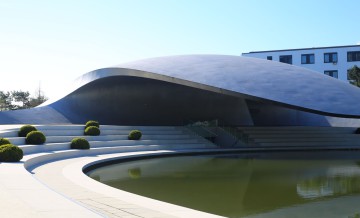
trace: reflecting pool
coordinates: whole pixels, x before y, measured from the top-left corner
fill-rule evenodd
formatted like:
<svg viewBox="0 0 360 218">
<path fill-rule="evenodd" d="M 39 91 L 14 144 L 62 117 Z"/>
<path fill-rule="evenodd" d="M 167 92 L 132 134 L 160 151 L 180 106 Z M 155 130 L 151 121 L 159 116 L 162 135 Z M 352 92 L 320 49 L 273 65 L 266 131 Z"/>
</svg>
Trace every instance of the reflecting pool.
<svg viewBox="0 0 360 218">
<path fill-rule="evenodd" d="M 110 186 L 140 195 L 194 209 L 228 217 L 344 217 L 351 218 L 360 217 L 360 151 L 342 152 L 333 152 L 296 152 L 221 154 L 212 154 L 192 156 L 167 157 L 139 160 L 110 165 L 98 168 L 87 173 L 90 177 Z"/>
</svg>

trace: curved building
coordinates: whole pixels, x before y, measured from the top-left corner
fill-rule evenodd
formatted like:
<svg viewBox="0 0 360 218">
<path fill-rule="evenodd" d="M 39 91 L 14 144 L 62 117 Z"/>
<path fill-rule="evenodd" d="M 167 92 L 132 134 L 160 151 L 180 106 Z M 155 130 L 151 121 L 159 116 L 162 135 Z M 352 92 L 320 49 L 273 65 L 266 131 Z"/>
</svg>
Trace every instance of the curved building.
<svg viewBox="0 0 360 218">
<path fill-rule="evenodd" d="M 238 56 L 216 55 L 185 55 L 154 58 L 127 63 L 90 72 L 77 79 L 72 87 L 60 99 L 49 101 L 39 107 L 33 109 L 4 112 L 0 113 L 0 123 L 83 123 L 90 119 L 98 120 L 104 124 L 129 125 L 184 125 L 195 121 L 216 120 L 221 124 L 238 126 L 243 125 L 303 125 L 326 126 L 360 126 L 360 89 L 346 83 L 301 67 L 259 59 Z"/>
</svg>

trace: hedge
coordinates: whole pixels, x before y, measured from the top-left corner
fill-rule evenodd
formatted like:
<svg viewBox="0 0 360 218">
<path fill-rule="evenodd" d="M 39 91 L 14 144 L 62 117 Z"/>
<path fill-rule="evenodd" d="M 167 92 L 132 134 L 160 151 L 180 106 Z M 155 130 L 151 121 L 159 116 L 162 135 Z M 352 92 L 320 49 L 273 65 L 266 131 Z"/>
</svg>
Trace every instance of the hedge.
<svg viewBox="0 0 360 218">
<path fill-rule="evenodd" d="M 33 131 L 27 134 L 25 140 L 27 145 L 28 144 L 35 144 L 39 145 L 40 144 L 44 144 L 46 142 L 46 138 L 44 134 L 40 131 Z"/>
<path fill-rule="evenodd" d="M 0 145 L 11 144 L 11 143 L 8 139 L 4 138 L 0 138 Z"/>
<path fill-rule="evenodd" d="M 0 145 L 0 161 L 3 162 L 16 162 L 20 161 L 23 157 L 23 153 L 22 149 L 14 145 L 10 144 Z"/>
<path fill-rule="evenodd" d="M 37 131 L 37 130 L 34 126 L 30 125 L 26 125 L 22 126 L 18 132 L 18 136 L 21 137 L 26 137 L 26 135 L 32 131 Z"/>
<path fill-rule="evenodd" d="M 98 127 L 94 126 L 90 126 L 86 128 L 84 132 L 84 135 L 96 136 L 100 135 L 100 129 Z"/>
<path fill-rule="evenodd" d="M 134 130 L 130 131 L 130 132 L 128 136 L 128 139 L 131 140 L 139 140 L 142 136 L 142 135 L 141 131 L 137 130 Z"/>
<path fill-rule="evenodd" d="M 100 126 L 98 121 L 90 120 L 87 122 L 86 121 L 85 128 L 85 129 L 90 126 L 94 126 L 99 128 Z"/>
<path fill-rule="evenodd" d="M 70 145 L 71 149 L 90 149 L 90 145 L 88 141 L 84 138 L 76 138 L 72 139 L 72 140 Z"/>
</svg>

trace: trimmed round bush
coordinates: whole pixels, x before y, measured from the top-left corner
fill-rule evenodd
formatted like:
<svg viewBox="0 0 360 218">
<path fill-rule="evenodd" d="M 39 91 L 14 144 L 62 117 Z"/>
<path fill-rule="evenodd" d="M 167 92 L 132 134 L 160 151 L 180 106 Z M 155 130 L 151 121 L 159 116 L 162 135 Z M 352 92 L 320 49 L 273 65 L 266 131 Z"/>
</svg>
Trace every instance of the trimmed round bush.
<svg viewBox="0 0 360 218">
<path fill-rule="evenodd" d="M 46 140 L 46 139 L 45 135 L 40 131 L 33 131 L 27 134 L 25 140 L 27 145 L 28 144 L 37 144 L 35 145 L 44 144 Z"/>
<path fill-rule="evenodd" d="M 85 128 L 85 129 L 90 126 L 94 126 L 99 128 L 100 126 L 98 121 L 90 120 L 87 122 L 86 121 Z"/>
<path fill-rule="evenodd" d="M 8 139 L 4 138 L 0 138 L 0 145 L 11 144 L 11 143 Z"/>
<path fill-rule="evenodd" d="M 90 145 L 88 141 L 84 138 L 74 138 L 73 140 L 72 138 L 71 145 L 71 149 L 90 149 Z"/>
<path fill-rule="evenodd" d="M 37 130 L 34 126 L 30 125 L 25 125 L 21 127 L 18 133 L 18 136 L 21 137 L 26 137 L 26 135 L 32 131 L 37 131 Z"/>
<path fill-rule="evenodd" d="M 84 132 L 84 135 L 96 136 L 100 135 L 100 129 L 98 127 L 94 126 L 90 126 L 86 128 Z"/>
<path fill-rule="evenodd" d="M 142 135 L 141 131 L 137 130 L 134 130 L 130 131 L 130 132 L 128 136 L 128 139 L 131 140 L 139 140 L 142 136 Z"/>
<path fill-rule="evenodd" d="M 0 161 L 3 162 L 16 162 L 20 161 L 23 157 L 23 153 L 22 149 L 14 145 L 10 144 L 0 145 Z"/>
</svg>

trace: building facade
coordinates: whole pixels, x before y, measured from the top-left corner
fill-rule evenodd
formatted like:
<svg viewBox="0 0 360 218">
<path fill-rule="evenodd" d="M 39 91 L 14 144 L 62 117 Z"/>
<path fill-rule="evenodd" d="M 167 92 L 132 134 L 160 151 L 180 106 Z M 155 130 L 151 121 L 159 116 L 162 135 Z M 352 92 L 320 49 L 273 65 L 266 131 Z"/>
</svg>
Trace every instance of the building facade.
<svg viewBox="0 0 360 218">
<path fill-rule="evenodd" d="M 84 123 L 89 120 L 96 120 L 103 124 L 114 125 L 139 126 L 182 126 L 199 121 L 210 121 L 217 120 L 219 125 L 228 126 L 343 126 L 360 127 L 360 89 L 344 82 L 302 67 L 256 58 L 225 55 L 181 55 L 152 58 L 125 63 L 116 66 L 95 70 L 83 75 L 76 80 L 69 90 L 63 89 L 63 97 L 48 101 L 36 108 L 21 110 L 0 112 L 0 124 L 64 124 L 68 123 L 77 124 Z"/>
<path fill-rule="evenodd" d="M 310 69 L 335 78 L 339 79 L 343 81 L 348 81 L 347 71 L 355 65 L 360 66 L 360 45 L 353 45 L 349 46 L 320 47 L 311 48 L 293 49 L 281 50 L 259 51 L 251 52 L 242 54 L 243 56 L 259 58 L 286 63 Z"/>
</svg>

